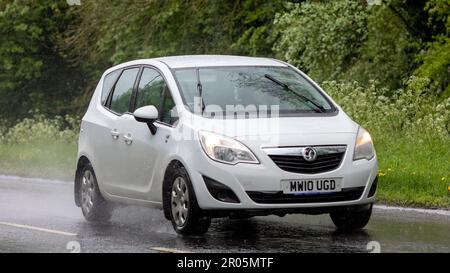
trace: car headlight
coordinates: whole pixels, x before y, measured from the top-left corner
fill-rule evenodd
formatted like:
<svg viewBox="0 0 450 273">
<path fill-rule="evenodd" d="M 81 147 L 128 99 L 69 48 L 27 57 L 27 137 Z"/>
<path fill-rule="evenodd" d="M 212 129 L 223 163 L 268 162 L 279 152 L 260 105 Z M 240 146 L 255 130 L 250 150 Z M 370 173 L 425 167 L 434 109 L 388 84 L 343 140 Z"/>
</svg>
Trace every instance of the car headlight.
<svg viewBox="0 0 450 273">
<path fill-rule="evenodd" d="M 359 126 L 358 133 L 356 139 L 355 149 L 354 153 L 353 160 L 365 159 L 369 160 L 373 158 L 375 156 L 375 152 L 371 136 L 370 135 L 364 128 L 360 127 Z"/>
<path fill-rule="evenodd" d="M 199 132 L 199 137 L 201 145 L 205 153 L 212 159 L 220 162 L 234 165 L 238 163 L 243 163 L 260 164 L 256 157 L 246 146 L 234 139 L 208 132 Z"/>
</svg>

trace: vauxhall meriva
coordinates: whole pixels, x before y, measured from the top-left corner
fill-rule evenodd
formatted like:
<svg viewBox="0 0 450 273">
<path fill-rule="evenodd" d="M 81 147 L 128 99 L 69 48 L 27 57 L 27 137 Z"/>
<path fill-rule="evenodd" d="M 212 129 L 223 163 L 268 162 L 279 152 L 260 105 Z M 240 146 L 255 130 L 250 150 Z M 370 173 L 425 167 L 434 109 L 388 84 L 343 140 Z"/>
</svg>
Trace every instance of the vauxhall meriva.
<svg viewBox="0 0 450 273">
<path fill-rule="evenodd" d="M 200 234 L 206 232 L 213 217 L 245 218 L 272 214 L 282 216 L 293 213 L 319 214 L 327 212 L 338 229 L 347 230 L 363 228 L 369 222 L 377 186 L 377 161 L 371 138 L 368 132 L 349 118 L 342 110 L 321 88 L 302 72 L 287 63 L 273 59 L 230 56 L 179 56 L 131 61 L 108 69 L 101 78 L 81 123 L 75 184 L 75 201 L 88 221 L 107 221 L 111 217 L 115 203 L 161 207 L 177 232 L 183 234 Z"/>
</svg>

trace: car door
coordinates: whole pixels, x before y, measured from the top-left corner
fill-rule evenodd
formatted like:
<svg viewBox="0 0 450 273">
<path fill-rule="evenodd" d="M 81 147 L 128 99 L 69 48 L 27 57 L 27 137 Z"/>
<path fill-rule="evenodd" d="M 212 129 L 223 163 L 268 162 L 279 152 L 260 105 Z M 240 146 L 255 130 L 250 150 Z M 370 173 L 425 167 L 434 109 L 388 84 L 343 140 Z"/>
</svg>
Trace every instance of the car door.
<svg viewBox="0 0 450 273">
<path fill-rule="evenodd" d="M 105 191 L 109 194 L 116 196 L 124 196 L 127 192 L 127 181 L 129 174 L 124 163 L 131 157 L 126 153 L 125 147 L 127 142 L 124 133 L 128 119 L 134 119 L 130 112 L 130 106 L 134 92 L 137 77 L 141 68 L 137 66 L 123 69 L 105 102 L 103 111 L 105 116 L 104 129 L 94 136 L 96 145 L 96 160 L 98 168 L 98 172 Z"/>
<path fill-rule="evenodd" d="M 159 115 L 158 120 L 155 124 L 157 128 L 157 132 L 153 135 L 145 123 L 139 122 L 129 115 L 124 119 L 121 127 L 125 137 L 128 141 L 122 156 L 127 159 L 123 161 L 123 165 L 127 170 L 127 197 L 141 200 L 152 201 L 150 192 L 152 188 L 155 172 L 157 168 L 162 168 L 160 160 L 166 156 L 167 146 L 167 140 L 170 136 L 172 131 L 172 125 L 176 120 L 171 117 L 171 109 L 175 106 L 164 78 L 160 72 L 154 68 L 150 67 L 144 67 L 141 73 L 133 103 L 132 109 L 137 109 L 141 107 L 151 105 L 155 106 L 158 110 Z"/>
</svg>

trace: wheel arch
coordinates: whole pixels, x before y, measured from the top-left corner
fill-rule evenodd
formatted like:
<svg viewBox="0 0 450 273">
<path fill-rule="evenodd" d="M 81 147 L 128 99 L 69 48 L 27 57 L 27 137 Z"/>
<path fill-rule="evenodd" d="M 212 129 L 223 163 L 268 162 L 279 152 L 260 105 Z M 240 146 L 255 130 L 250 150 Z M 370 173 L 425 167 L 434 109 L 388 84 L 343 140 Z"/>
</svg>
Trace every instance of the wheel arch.
<svg viewBox="0 0 450 273">
<path fill-rule="evenodd" d="M 81 156 L 80 156 L 78 160 L 77 165 L 74 183 L 74 195 L 75 203 L 79 208 L 81 205 L 81 201 L 80 190 L 82 174 L 83 167 L 87 164 L 91 164 L 90 160 L 85 156 L 83 155 Z"/>
<path fill-rule="evenodd" d="M 179 160 L 177 159 L 172 159 L 169 164 L 168 164 L 164 173 L 163 181 L 162 186 L 162 197 L 163 209 L 164 215 L 167 220 L 170 220 L 171 209 L 170 206 L 170 193 L 168 193 L 168 187 L 171 185 L 168 183 L 170 176 L 170 171 L 175 168 L 181 167 L 181 166 L 185 168 L 184 164 Z"/>
</svg>

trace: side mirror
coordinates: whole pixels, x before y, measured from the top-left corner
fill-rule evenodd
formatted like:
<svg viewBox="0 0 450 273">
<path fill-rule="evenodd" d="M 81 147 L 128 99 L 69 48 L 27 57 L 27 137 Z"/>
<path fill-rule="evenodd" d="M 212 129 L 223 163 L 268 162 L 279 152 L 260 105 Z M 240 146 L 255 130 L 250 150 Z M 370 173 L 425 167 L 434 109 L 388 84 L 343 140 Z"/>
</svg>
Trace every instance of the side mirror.
<svg viewBox="0 0 450 273">
<path fill-rule="evenodd" d="M 153 135 L 156 134 L 157 128 L 154 124 L 154 123 L 158 118 L 158 111 L 155 106 L 151 105 L 147 106 L 141 107 L 135 110 L 133 114 L 136 121 L 146 123 L 150 130 Z"/>
</svg>

